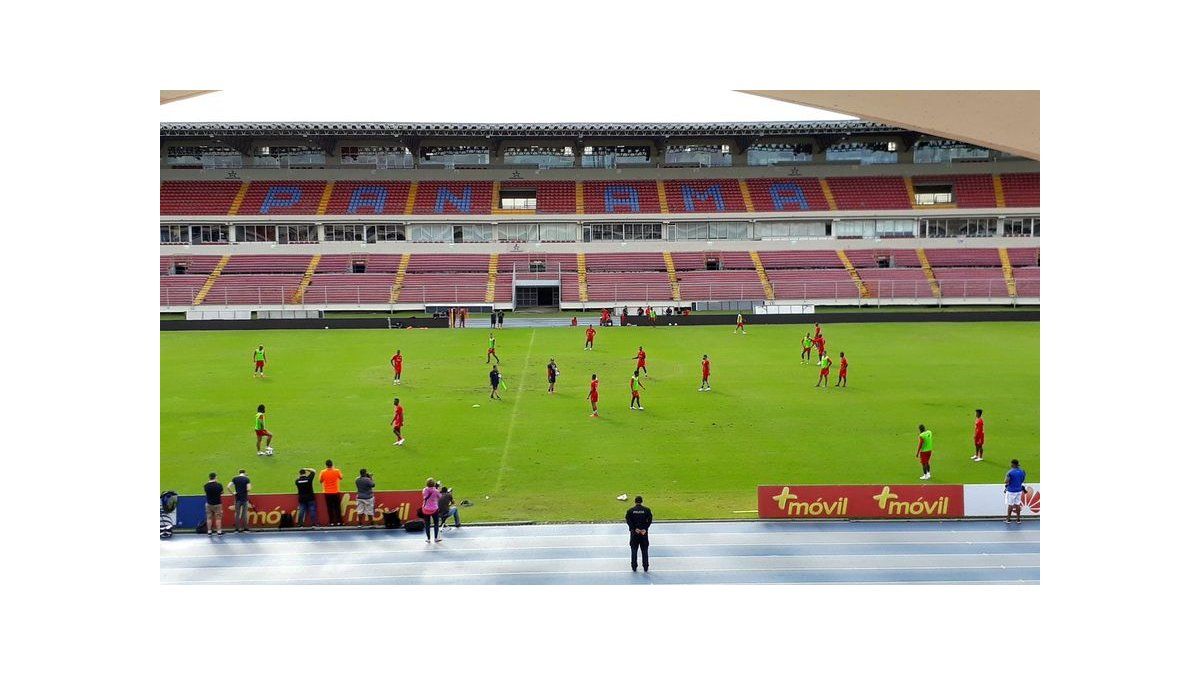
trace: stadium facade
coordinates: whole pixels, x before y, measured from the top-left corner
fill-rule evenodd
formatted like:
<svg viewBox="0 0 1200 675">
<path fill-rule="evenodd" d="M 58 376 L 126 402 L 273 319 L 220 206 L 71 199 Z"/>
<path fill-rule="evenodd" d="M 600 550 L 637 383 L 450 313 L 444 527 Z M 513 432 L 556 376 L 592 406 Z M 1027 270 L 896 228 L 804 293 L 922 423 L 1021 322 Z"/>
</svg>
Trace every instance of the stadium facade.
<svg viewBox="0 0 1200 675">
<path fill-rule="evenodd" d="M 1037 304 L 1039 300 L 1039 162 L 869 121 L 660 124 L 165 123 L 160 126 L 160 303 L 162 310 L 420 310 L 451 305 L 479 308 L 556 305 L 566 309 L 629 305 L 716 307 L 894 304 Z"/>
</svg>

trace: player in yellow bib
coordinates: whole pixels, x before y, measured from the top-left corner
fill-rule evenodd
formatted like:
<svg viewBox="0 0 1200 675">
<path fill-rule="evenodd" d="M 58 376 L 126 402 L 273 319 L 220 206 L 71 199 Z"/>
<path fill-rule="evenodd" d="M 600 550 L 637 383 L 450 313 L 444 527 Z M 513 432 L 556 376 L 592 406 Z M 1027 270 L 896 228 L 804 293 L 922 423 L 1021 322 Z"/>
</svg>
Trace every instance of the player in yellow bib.
<svg viewBox="0 0 1200 675">
<path fill-rule="evenodd" d="M 273 455 L 273 448 L 271 444 L 273 436 L 267 429 L 265 423 L 265 405 L 260 404 L 257 409 L 254 425 L 256 437 L 256 451 L 259 456 L 268 455 Z M 266 446 L 264 451 L 262 445 L 264 436 L 266 439 Z"/>
<path fill-rule="evenodd" d="M 630 410 L 644 410 L 641 403 L 639 389 L 645 389 L 644 384 L 642 384 L 638 375 L 639 370 L 635 369 L 630 380 L 631 395 Z"/>
<path fill-rule="evenodd" d="M 265 363 L 266 361 L 264 345 L 259 345 L 253 354 L 254 369 L 253 376 L 258 377 L 265 377 Z"/>
</svg>

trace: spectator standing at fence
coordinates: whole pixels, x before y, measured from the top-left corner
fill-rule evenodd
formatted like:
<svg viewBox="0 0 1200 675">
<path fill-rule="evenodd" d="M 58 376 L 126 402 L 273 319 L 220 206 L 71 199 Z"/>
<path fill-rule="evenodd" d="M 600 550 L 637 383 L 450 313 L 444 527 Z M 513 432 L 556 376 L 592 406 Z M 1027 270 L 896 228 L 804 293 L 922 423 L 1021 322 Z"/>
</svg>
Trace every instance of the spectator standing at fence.
<svg viewBox="0 0 1200 675">
<path fill-rule="evenodd" d="M 374 495 L 375 481 L 366 468 L 361 468 L 359 476 L 356 480 L 356 514 L 358 522 L 358 527 L 372 526 L 374 518 Z"/>
<path fill-rule="evenodd" d="M 497 311 L 497 328 L 502 330 L 504 323 L 504 311 L 501 309 Z"/>
<path fill-rule="evenodd" d="M 497 321 L 497 312 L 494 308 L 490 314 L 490 326 L 493 331 L 496 327 Z"/>
<path fill-rule="evenodd" d="M 314 487 L 314 481 L 316 477 L 316 470 L 309 468 L 303 468 L 298 471 L 300 476 L 294 481 L 297 489 L 298 506 L 297 527 L 305 527 L 307 515 L 307 525 L 311 527 L 317 527 L 317 511 Z"/>
<path fill-rule="evenodd" d="M 210 472 L 208 481 L 203 486 L 206 500 L 205 513 L 205 522 L 208 535 L 211 536 L 215 533 L 222 536 L 222 504 L 221 500 L 224 490 L 218 480 L 216 472 Z"/>
<path fill-rule="evenodd" d="M 436 486 L 434 478 L 428 478 L 426 485 L 422 492 L 421 501 L 420 516 L 423 522 L 428 544 L 432 528 L 434 542 L 441 542 L 439 516 L 439 499 L 440 493 Z"/>
<path fill-rule="evenodd" d="M 1006 523 L 1012 522 L 1012 516 L 1016 516 L 1016 523 L 1021 523 L 1022 498 L 1025 491 L 1026 472 L 1021 468 L 1017 459 L 1012 459 L 1010 469 L 1006 475 L 1005 483 Z"/>
<path fill-rule="evenodd" d="M 331 459 L 326 459 L 325 467 L 319 475 L 319 479 L 322 484 L 324 497 L 328 512 L 330 525 L 343 525 L 341 506 L 340 481 L 343 477 L 342 472 L 336 467 Z"/>
<path fill-rule="evenodd" d="M 630 532 L 631 564 L 632 570 L 636 572 L 638 567 L 638 552 L 640 548 L 641 553 L 643 570 L 648 572 L 649 564 L 648 548 L 649 544 L 648 535 L 648 530 L 652 523 L 653 517 L 651 510 L 643 505 L 643 496 L 635 496 L 635 505 L 627 510 L 625 519 Z"/>
<path fill-rule="evenodd" d="M 248 524 L 249 494 L 251 487 L 251 483 L 244 469 L 240 469 L 238 475 L 231 480 L 227 486 L 228 491 L 234 495 L 235 533 L 248 532 Z"/>
<path fill-rule="evenodd" d="M 452 494 L 452 488 L 445 486 L 440 486 L 438 502 L 439 506 L 439 516 L 442 528 L 446 528 L 447 521 L 452 517 L 454 520 L 454 527 L 457 529 L 461 527 L 459 512 Z"/>
</svg>

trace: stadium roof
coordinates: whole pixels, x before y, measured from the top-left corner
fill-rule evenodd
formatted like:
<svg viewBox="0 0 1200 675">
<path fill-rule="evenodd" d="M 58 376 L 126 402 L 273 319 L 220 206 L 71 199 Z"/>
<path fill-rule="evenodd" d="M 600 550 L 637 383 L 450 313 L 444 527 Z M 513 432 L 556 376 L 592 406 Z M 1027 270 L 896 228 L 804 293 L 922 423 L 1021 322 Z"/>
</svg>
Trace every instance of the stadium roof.
<svg viewBox="0 0 1200 675">
<path fill-rule="evenodd" d="M 825 134 L 894 134 L 911 132 L 900 127 L 864 121 L 673 123 L 412 123 L 390 122 L 316 122 L 160 123 L 160 137 L 170 137 L 291 136 L 295 135 L 336 136 L 423 136 L 517 138 L 542 137 L 632 137 L 640 136 L 721 137 L 752 135 L 757 136 L 795 136 Z"/>
</svg>

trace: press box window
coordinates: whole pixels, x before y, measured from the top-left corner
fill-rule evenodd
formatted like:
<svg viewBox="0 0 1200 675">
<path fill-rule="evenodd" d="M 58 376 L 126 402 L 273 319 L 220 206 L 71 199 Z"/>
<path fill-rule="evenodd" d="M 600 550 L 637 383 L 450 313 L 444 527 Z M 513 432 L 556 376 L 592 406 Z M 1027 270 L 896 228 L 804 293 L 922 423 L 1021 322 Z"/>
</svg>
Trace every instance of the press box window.
<svg viewBox="0 0 1200 675">
<path fill-rule="evenodd" d="M 914 188 L 915 203 L 919 206 L 925 206 L 951 204 L 954 202 L 952 185 L 916 185 Z"/>
<path fill-rule="evenodd" d="M 501 210 L 512 210 L 535 211 L 537 207 L 536 191 L 530 190 L 502 190 L 500 193 L 500 206 Z"/>
</svg>

